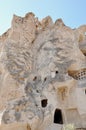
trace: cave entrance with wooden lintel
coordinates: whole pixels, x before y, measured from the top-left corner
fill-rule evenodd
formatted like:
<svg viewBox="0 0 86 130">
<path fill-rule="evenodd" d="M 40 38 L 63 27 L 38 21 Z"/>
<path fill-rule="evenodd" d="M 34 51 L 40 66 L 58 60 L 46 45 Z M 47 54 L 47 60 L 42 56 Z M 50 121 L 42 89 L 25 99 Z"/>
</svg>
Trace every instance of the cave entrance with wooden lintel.
<svg viewBox="0 0 86 130">
<path fill-rule="evenodd" d="M 54 123 L 59 124 L 63 124 L 63 120 L 62 113 L 61 109 L 56 109 L 54 113 Z"/>
</svg>

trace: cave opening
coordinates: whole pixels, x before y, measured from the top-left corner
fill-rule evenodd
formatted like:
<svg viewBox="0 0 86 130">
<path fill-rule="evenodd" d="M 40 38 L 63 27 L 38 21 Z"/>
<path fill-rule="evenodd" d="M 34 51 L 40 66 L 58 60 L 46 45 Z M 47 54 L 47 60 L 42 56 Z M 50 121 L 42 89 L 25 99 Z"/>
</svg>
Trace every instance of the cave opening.
<svg viewBox="0 0 86 130">
<path fill-rule="evenodd" d="M 47 99 L 43 99 L 42 101 L 41 99 L 41 105 L 42 107 L 46 107 L 47 105 Z"/>
<path fill-rule="evenodd" d="M 37 76 L 36 75 L 33 79 L 33 81 L 37 80 Z"/>
<path fill-rule="evenodd" d="M 54 72 L 57 74 L 58 74 L 58 71 Z"/>
<path fill-rule="evenodd" d="M 85 95 L 86 93 L 86 88 L 85 90 Z"/>
<path fill-rule="evenodd" d="M 60 109 L 56 109 L 54 115 L 54 123 L 59 124 L 63 124 L 62 111 Z"/>
</svg>

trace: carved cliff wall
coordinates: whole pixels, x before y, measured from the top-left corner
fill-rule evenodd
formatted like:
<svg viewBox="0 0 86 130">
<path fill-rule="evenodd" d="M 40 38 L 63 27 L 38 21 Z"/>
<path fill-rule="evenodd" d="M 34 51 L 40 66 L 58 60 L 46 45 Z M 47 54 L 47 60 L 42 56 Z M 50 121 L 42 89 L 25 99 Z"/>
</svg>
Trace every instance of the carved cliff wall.
<svg viewBox="0 0 86 130">
<path fill-rule="evenodd" d="M 86 106 L 85 102 L 86 98 L 86 25 L 81 26 L 76 29 L 72 29 L 64 24 L 62 20 L 58 19 L 54 24 L 50 16 L 47 17 L 40 21 L 38 19 L 33 13 L 28 13 L 24 17 L 20 17 L 15 15 L 13 16 L 12 25 L 10 29 L 0 37 L 0 98 L 1 124 L 9 124 L 18 122 L 29 123 L 31 130 L 50 130 L 61 129 L 62 125 L 69 123 L 74 123 L 76 128 L 86 128 Z"/>
</svg>

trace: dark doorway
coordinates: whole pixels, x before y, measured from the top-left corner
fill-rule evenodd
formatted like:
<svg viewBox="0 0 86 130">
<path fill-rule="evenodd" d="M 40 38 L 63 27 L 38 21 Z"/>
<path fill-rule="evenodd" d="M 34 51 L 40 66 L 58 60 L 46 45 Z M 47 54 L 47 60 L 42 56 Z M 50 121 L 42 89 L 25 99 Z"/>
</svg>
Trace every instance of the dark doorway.
<svg viewBox="0 0 86 130">
<path fill-rule="evenodd" d="M 56 109 L 54 115 L 54 123 L 60 124 L 64 124 L 63 123 L 62 113 L 60 109 Z"/>
<path fill-rule="evenodd" d="M 85 90 L 85 95 L 86 93 L 86 88 Z"/>
<path fill-rule="evenodd" d="M 41 106 L 44 107 L 48 106 L 47 105 L 47 99 L 43 99 L 41 102 Z"/>
</svg>

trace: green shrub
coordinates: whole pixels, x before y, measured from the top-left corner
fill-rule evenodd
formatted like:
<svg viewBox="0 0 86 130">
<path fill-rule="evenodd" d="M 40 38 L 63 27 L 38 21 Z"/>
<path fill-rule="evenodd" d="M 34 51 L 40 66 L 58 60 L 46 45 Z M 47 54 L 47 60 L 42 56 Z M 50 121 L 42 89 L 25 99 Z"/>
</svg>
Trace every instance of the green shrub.
<svg viewBox="0 0 86 130">
<path fill-rule="evenodd" d="M 75 130 L 74 124 L 68 124 L 63 126 L 63 130 Z"/>
</svg>

